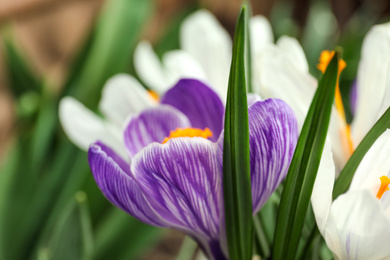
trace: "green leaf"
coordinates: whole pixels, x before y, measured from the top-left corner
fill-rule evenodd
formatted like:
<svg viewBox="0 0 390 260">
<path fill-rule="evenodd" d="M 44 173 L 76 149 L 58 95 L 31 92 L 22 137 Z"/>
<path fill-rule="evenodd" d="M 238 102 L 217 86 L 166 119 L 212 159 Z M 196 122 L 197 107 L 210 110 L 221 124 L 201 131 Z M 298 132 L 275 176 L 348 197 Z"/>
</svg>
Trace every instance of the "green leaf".
<svg viewBox="0 0 390 260">
<path fill-rule="evenodd" d="M 8 80 L 10 84 L 10 89 L 15 97 L 19 97 L 27 92 L 37 92 L 39 93 L 42 89 L 42 80 L 31 70 L 31 66 L 26 59 L 21 51 L 18 49 L 8 31 L 4 32 L 6 33 L 2 33 L 3 39 L 3 47 L 5 56 L 6 66 L 8 76 Z"/>
<path fill-rule="evenodd" d="M 223 155 L 223 185 L 226 230 L 230 260 L 240 260 L 251 259 L 252 251 L 252 206 L 249 155 L 249 137 L 248 116 L 245 73 L 246 57 L 245 57 L 247 21 L 246 20 L 246 7 L 244 6 L 241 11 L 240 15 L 237 22 L 233 46 L 233 56 L 231 66 L 228 89 L 226 110 L 225 117 L 224 140 Z"/>
<path fill-rule="evenodd" d="M 390 106 L 386 111 L 371 129 L 358 146 L 341 172 L 340 175 L 336 181 L 333 192 L 333 199 L 335 199 L 341 194 L 347 191 L 350 185 L 355 172 L 361 161 L 367 152 L 371 147 L 376 140 L 386 129 L 390 128 Z"/>
<path fill-rule="evenodd" d="M 100 97 L 100 93 L 103 86 L 107 79 L 118 73 L 125 72 L 130 62 L 131 56 L 139 35 L 146 20 L 149 16 L 151 8 L 151 0 L 140 1 L 136 0 L 113 0 L 107 2 L 103 13 L 98 22 L 94 30 L 92 44 L 89 39 L 86 45 L 90 47 L 87 54 L 81 50 L 80 54 L 81 58 L 76 59 L 77 61 L 74 66 L 79 67 L 78 71 L 72 70 L 73 72 L 67 81 L 66 90 L 62 95 L 75 95 L 81 102 L 89 107 L 95 107 Z"/>
<path fill-rule="evenodd" d="M 86 202 L 86 194 L 83 192 L 77 192 L 75 196 L 69 204 L 64 208 L 57 221 L 45 247 L 41 248 L 38 253 L 38 259 L 54 259 L 58 260 L 65 259 L 86 260 L 91 259 L 93 244 L 93 239 L 90 220 Z"/>
<path fill-rule="evenodd" d="M 140 222 L 119 209 L 112 207 L 110 211 L 106 213 L 103 219 L 99 223 L 96 228 L 95 241 L 96 248 L 93 255 L 93 260 L 118 259 L 136 259 L 146 248 L 150 248 L 153 243 L 157 241 L 161 236 L 163 229 L 157 228 Z"/>
<path fill-rule="evenodd" d="M 273 252 L 273 259 L 280 260 L 294 259 L 298 247 L 299 241 L 310 199 L 314 183 L 317 173 L 328 129 L 332 105 L 334 100 L 336 81 L 337 79 L 339 54 L 336 52 L 325 73 L 321 79 L 307 115 L 293 156 L 287 176 L 278 212 L 276 229 Z"/>
</svg>

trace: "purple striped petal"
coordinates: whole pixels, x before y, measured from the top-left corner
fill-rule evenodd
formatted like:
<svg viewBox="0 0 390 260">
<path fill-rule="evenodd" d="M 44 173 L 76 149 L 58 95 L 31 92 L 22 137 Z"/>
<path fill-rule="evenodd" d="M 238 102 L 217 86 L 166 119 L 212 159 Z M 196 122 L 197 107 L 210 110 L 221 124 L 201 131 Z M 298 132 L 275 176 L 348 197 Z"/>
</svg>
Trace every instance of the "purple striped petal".
<svg viewBox="0 0 390 260">
<path fill-rule="evenodd" d="M 353 82 L 353 83 L 350 90 L 350 96 L 349 94 L 350 100 L 350 107 L 352 115 L 354 115 L 356 111 L 357 104 L 358 92 L 357 94 L 358 89 L 357 86 L 357 81 L 356 78 Z"/>
<path fill-rule="evenodd" d="M 213 132 L 213 136 L 209 139 L 216 142 L 222 130 L 223 124 L 224 107 L 222 102 L 216 93 L 203 83 L 197 80 L 191 79 L 182 79 L 161 98 L 161 103 L 170 105 L 176 108 L 185 114 L 191 122 L 192 127 L 203 129 L 207 127 Z"/>
<path fill-rule="evenodd" d="M 141 189 L 148 198 L 151 204 L 160 215 L 171 222 L 171 227 L 182 229 L 191 234 L 196 234 L 204 240 L 219 240 L 219 229 L 220 207 L 222 192 L 222 165 L 217 161 L 216 154 L 216 144 L 203 138 L 197 137 L 191 138 L 176 138 L 172 139 L 163 145 L 155 143 L 150 145 L 135 156 L 131 165 L 131 169 Z M 165 211 L 160 211 L 157 207 L 165 208 Z"/>
<path fill-rule="evenodd" d="M 132 157 L 142 149 L 153 142 L 163 142 L 165 138 L 169 136 L 170 132 L 178 128 L 185 128 L 191 126 L 189 121 L 185 115 L 173 107 L 162 105 L 157 107 L 151 108 L 145 110 L 137 116 L 131 118 L 124 132 L 124 140 L 127 151 L 130 157 Z"/>
<path fill-rule="evenodd" d="M 98 141 L 89 148 L 88 157 L 90 167 L 96 182 L 99 188 L 107 199 L 113 204 L 139 220 L 148 224 L 158 226 L 166 226 L 160 216 L 157 215 L 146 200 L 134 179 L 130 171 L 130 166 L 117 155 L 113 150 Z"/>
<path fill-rule="evenodd" d="M 293 111 L 284 101 L 276 99 L 269 99 L 255 103 L 248 108 L 250 136 L 250 157 L 253 207 L 255 213 L 260 210 L 272 193 L 286 176 L 290 163 L 297 141 L 298 135 L 297 122 Z"/>
</svg>

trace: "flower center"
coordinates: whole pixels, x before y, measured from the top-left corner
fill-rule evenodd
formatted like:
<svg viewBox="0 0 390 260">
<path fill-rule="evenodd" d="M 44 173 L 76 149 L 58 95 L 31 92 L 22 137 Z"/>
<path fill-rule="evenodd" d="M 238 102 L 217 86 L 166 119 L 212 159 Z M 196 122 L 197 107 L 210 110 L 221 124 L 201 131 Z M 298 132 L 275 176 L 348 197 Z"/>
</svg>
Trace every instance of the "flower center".
<svg viewBox="0 0 390 260">
<path fill-rule="evenodd" d="M 346 68 L 346 63 L 343 59 L 339 59 L 337 80 L 336 83 L 335 102 L 336 108 L 339 114 L 345 122 L 345 127 L 341 130 L 340 134 L 342 135 L 344 142 L 343 144 L 344 150 L 349 156 L 354 152 L 354 147 L 351 134 L 351 130 L 350 126 L 346 121 L 345 112 L 340 91 L 339 84 L 339 79 L 341 72 Z M 335 51 L 324 50 L 321 53 L 317 67 L 322 73 L 324 73 L 335 53 Z"/>
<path fill-rule="evenodd" d="M 156 92 L 151 90 L 147 90 L 148 93 L 151 98 L 156 101 L 159 102 L 159 96 Z"/>
<path fill-rule="evenodd" d="M 381 199 L 384 193 L 390 189 L 388 186 L 390 183 L 390 179 L 386 176 L 382 176 L 381 178 L 380 176 L 381 185 L 377 193 L 376 197 L 379 199 Z"/>
<path fill-rule="evenodd" d="M 169 136 L 165 138 L 162 144 L 165 144 L 169 140 L 173 138 L 182 137 L 199 137 L 206 138 L 206 139 L 212 136 L 212 133 L 210 129 L 209 128 L 205 128 L 204 130 L 196 128 L 177 128 L 176 130 L 172 131 L 171 131 Z"/>
</svg>

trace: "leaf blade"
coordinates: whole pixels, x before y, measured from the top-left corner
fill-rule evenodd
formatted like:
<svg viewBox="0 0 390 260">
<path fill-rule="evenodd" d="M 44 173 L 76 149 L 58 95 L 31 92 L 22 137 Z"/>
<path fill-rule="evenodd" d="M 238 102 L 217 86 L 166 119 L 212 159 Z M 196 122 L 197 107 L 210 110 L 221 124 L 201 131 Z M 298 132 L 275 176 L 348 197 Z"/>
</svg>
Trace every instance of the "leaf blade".
<svg viewBox="0 0 390 260">
<path fill-rule="evenodd" d="M 334 99 L 338 68 L 338 53 L 336 53 L 330 63 L 325 73 L 321 79 L 307 115 L 290 165 L 278 212 L 276 231 L 274 240 L 273 259 L 294 259 L 299 242 L 299 238 L 303 227 L 306 212 L 309 205 L 312 191 L 327 133 L 333 101 Z"/>
<path fill-rule="evenodd" d="M 223 155 L 223 184 L 225 215 L 225 223 L 230 259 L 251 259 L 252 247 L 252 205 L 250 175 L 249 154 L 249 137 L 248 114 L 246 91 L 246 79 L 245 75 L 246 57 L 246 30 L 247 25 L 246 10 L 245 5 L 241 11 L 240 15 L 237 22 L 233 48 L 233 55 L 229 80 L 228 92 L 225 119 L 225 125 Z"/>
</svg>

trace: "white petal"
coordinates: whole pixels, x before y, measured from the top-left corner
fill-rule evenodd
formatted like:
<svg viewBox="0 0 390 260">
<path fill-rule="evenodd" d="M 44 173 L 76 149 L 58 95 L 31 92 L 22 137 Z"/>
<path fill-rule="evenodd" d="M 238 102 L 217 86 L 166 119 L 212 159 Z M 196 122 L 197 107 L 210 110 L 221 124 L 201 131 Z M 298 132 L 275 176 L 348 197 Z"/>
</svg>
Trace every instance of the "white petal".
<svg viewBox="0 0 390 260">
<path fill-rule="evenodd" d="M 329 218 L 326 227 L 325 240 L 329 248 L 337 257 L 337 259 L 354 259 L 358 260 L 375 259 L 390 259 L 390 250 L 388 238 L 390 237 L 390 221 L 385 215 L 383 209 L 380 205 L 379 201 L 367 191 L 354 191 L 340 196 L 335 200 L 331 208 Z"/>
<path fill-rule="evenodd" d="M 163 64 L 165 68 L 167 73 L 167 77 L 168 87 L 169 88 L 173 86 L 182 78 L 190 78 L 199 79 L 204 81 L 206 80 L 206 76 L 202 68 L 198 62 L 188 53 L 182 50 L 174 50 L 176 51 L 171 51 L 164 54 L 163 59 Z"/>
<path fill-rule="evenodd" d="M 304 52 L 302 48 L 297 39 L 290 37 L 286 36 L 282 36 L 282 37 L 278 39 L 277 44 L 279 48 L 285 52 L 285 53 L 295 65 L 298 68 L 302 71 L 309 73 L 308 65 L 306 57 Z"/>
<path fill-rule="evenodd" d="M 381 183 L 379 178 L 384 175 L 389 176 L 390 174 L 390 162 L 389 158 L 390 152 L 390 130 L 388 129 L 378 138 L 366 154 L 360 164 L 356 171 L 349 190 L 355 190 L 368 189 L 375 197 L 377 193 Z"/>
<path fill-rule="evenodd" d="M 259 88 L 254 90 L 264 98 L 280 98 L 289 104 L 296 114 L 298 122 L 299 129 L 301 129 L 311 101 L 316 90 L 317 82 L 311 75 L 298 69 L 295 64 L 291 61 L 290 57 L 283 51 L 279 48 L 275 46 L 268 46 L 261 54 L 256 56 L 255 71 L 254 76 L 259 83 L 259 85 L 253 85 Z"/>
<path fill-rule="evenodd" d="M 264 48 L 265 47 L 274 42 L 274 38 L 271 26 L 269 22 L 265 17 L 258 15 L 253 17 L 252 17 L 249 22 L 250 36 L 251 50 L 252 54 L 256 54 L 261 52 Z"/>
<path fill-rule="evenodd" d="M 150 43 L 146 41 L 141 41 L 137 46 L 134 52 L 134 63 L 135 69 L 138 75 L 142 81 L 155 91 L 159 93 L 164 93 L 168 84 L 164 70 L 159 59 L 155 53 Z"/>
<path fill-rule="evenodd" d="M 313 209 L 318 227 L 320 232 L 324 236 L 325 232 L 325 228 L 329 213 L 330 208 L 332 203 L 332 195 L 335 177 L 335 167 L 333 161 L 333 156 L 330 147 L 331 147 L 329 142 L 326 142 L 324 148 L 319 168 L 313 189 L 311 200 Z"/>
<path fill-rule="evenodd" d="M 227 87 L 231 57 L 232 43 L 230 37 L 224 28 L 219 23 L 215 17 L 209 12 L 205 10 L 200 10 L 191 15 L 183 22 L 180 33 L 181 48 L 188 52 L 199 62 L 207 76 L 210 83 L 222 96 L 226 96 Z"/>
<path fill-rule="evenodd" d="M 118 74 L 108 80 L 102 91 L 102 97 L 99 106 L 102 113 L 113 122 L 115 122 L 118 126 L 122 126 L 128 116 L 132 115 L 152 106 L 154 104 L 158 101 L 153 100 L 147 91 L 136 79 L 129 75 L 125 74 Z"/>
<path fill-rule="evenodd" d="M 110 125 L 96 115 L 75 99 L 70 97 L 65 97 L 60 101 L 59 110 L 59 117 L 65 132 L 71 141 L 81 149 L 83 150 L 87 150 L 91 144 L 99 140 L 106 144 L 116 151 L 125 160 L 127 157 L 122 140 L 120 128 Z"/>
<path fill-rule="evenodd" d="M 390 23 L 385 24 L 372 27 L 364 39 L 358 71 L 357 84 L 358 97 L 357 98 L 357 107 L 355 117 L 352 126 L 352 132 L 356 145 L 361 141 L 377 120 L 381 116 L 380 109 L 386 92 L 390 90 L 388 82 L 388 71 L 390 64 Z"/>
</svg>

